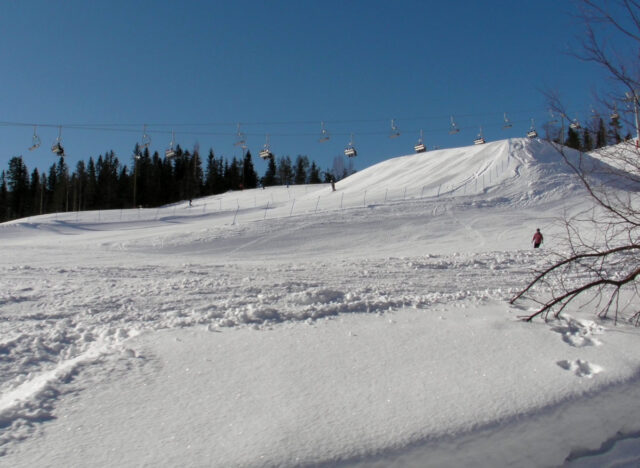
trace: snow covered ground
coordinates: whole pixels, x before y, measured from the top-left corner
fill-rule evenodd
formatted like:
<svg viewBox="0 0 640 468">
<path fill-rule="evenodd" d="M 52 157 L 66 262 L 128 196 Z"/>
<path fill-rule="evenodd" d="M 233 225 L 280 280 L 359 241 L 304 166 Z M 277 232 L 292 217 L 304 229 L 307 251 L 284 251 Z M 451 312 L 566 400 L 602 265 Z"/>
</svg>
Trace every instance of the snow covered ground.
<svg viewBox="0 0 640 468">
<path fill-rule="evenodd" d="M 336 184 L 336 193 L 328 185 L 280 187 L 228 193 L 156 209 L 52 214 L 0 224 L 0 466 L 53 466 L 559 466 L 636 466 L 640 461 L 640 387 L 640 329 L 597 319 L 591 306 L 573 308 L 560 321 L 525 323 L 519 320 L 528 305 L 510 306 L 507 300 L 531 278 L 531 270 L 545 262 L 545 251 L 563 240 L 557 218 L 588 206 L 588 199 L 554 148 L 542 141 L 518 139 L 395 158 L 363 170 Z M 546 234 L 542 251 L 531 250 L 530 239 L 537 226 Z"/>
</svg>

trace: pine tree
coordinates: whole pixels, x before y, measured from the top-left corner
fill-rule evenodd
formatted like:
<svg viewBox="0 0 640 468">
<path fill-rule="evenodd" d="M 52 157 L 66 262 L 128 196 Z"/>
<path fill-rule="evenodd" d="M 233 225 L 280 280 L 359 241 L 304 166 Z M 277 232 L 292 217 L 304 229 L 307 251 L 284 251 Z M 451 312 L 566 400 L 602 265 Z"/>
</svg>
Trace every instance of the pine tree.
<svg viewBox="0 0 640 468">
<path fill-rule="evenodd" d="M 603 120 L 602 118 L 599 118 L 596 135 L 596 139 L 595 148 L 601 148 L 607 146 L 607 135 Z"/>
<path fill-rule="evenodd" d="M 250 151 L 247 151 L 243 163 L 243 186 L 248 189 L 252 188 L 256 188 L 258 184 L 258 177 L 253 165 Z"/>
<path fill-rule="evenodd" d="M 314 161 L 313 161 L 310 168 L 309 175 L 309 183 L 312 184 L 316 184 L 321 183 L 320 174 L 320 173 L 319 169 Z"/>
<path fill-rule="evenodd" d="M 76 166 L 76 172 L 72 176 L 73 197 L 74 201 L 73 206 L 73 210 L 81 211 L 86 209 L 86 193 L 88 177 L 84 161 L 79 161 Z"/>
<path fill-rule="evenodd" d="M 35 168 L 31 175 L 29 193 L 30 191 L 31 205 L 31 215 L 36 215 L 43 214 L 44 210 L 43 201 L 44 201 L 43 197 L 44 193 L 40 175 L 38 170 L 39 169 Z"/>
<path fill-rule="evenodd" d="M 611 119 L 609 125 L 608 138 L 609 144 L 619 144 L 622 140 L 620 133 L 622 127 L 618 119 Z"/>
<path fill-rule="evenodd" d="M 278 185 L 277 174 L 277 169 L 275 159 L 271 158 L 268 163 L 267 169 L 263 178 L 262 179 L 262 183 L 263 187 Z"/>
<path fill-rule="evenodd" d="M 204 191 L 204 195 L 211 195 L 216 193 L 215 190 L 217 182 L 217 164 L 213 150 L 211 148 L 207 157 L 207 163 L 205 176 Z"/>
<path fill-rule="evenodd" d="M 281 185 L 290 185 L 293 183 L 293 179 L 294 173 L 291 160 L 289 156 L 284 156 L 279 159 L 277 167 L 278 169 L 278 177 Z"/>
<path fill-rule="evenodd" d="M 10 219 L 21 218 L 25 216 L 29 213 L 30 196 L 29 191 L 29 176 L 27 168 L 23 161 L 21 156 L 11 157 L 9 164 L 9 169 L 7 174 L 9 193 L 9 200 L 8 206 Z"/>
<path fill-rule="evenodd" d="M 224 178 L 226 182 L 228 189 L 233 190 L 237 190 L 241 188 L 242 180 L 240 165 L 236 157 L 234 156 L 230 164 L 225 164 L 225 174 Z"/>
<path fill-rule="evenodd" d="M 97 177 L 96 166 L 94 161 L 92 157 L 90 157 L 87 167 L 87 182 L 85 192 L 85 205 L 86 209 L 90 210 L 96 208 L 97 186 Z"/>
<path fill-rule="evenodd" d="M 573 128 L 569 127 L 567 135 L 567 138 L 565 142 L 565 146 L 575 149 L 579 150 L 581 146 L 581 144 L 580 139 L 578 134 Z"/>
<path fill-rule="evenodd" d="M 6 182 L 5 171 L 2 171 L 0 178 L 0 222 L 8 221 L 8 191 Z"/>
<path fill-rule="evenodd" d="M 582 143 L 581 150 L 585 152 L 588 152 L 593 150 L 593 142 L 589 131 L 586 127 L 583 132 Z"/>
<path fill-rule="evenodd" d="M 307 172 L 309 168 L 309 161 L 307 156 L 298 155 L 296 159 L 295 165 L 295 169 L 294 182 L 297 185 L 301 185 L 306 183 L 308 178 Z"/>
</svg>

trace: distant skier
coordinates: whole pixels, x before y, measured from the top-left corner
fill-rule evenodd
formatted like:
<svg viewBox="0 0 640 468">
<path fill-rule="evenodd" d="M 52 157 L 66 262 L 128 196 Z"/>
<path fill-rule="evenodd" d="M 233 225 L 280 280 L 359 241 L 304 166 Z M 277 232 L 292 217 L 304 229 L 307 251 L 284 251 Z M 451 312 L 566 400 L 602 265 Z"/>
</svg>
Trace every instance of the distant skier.
<svg viewBox="0 0 640 468">
<path fill-rule="evenodd" d="M 538 228 L 534 234 L 532 240 L 534 248 L 539 248 L 543 241 L 543 236 L 539 228 Z"/>
</svg>

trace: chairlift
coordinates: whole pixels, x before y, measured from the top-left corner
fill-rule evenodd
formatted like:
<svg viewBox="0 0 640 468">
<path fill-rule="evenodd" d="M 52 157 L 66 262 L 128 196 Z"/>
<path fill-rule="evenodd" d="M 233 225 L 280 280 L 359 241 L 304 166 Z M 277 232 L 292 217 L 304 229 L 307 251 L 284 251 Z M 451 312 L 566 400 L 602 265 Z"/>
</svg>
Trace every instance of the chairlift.
<svg viewBox="0 0 640 468">
<path fill-rule="evenodd" d="M 235 146 L 245 147 L 246 139 L 246 135 L 242 132 L 240 130 L 240 123 L 238 123 L 237 126 L 237 133 L 236 133 L 238 140 L 234 143 L 234 147 Z"/>
<path fill-rule="evenodd" d="M 351 134 L 350 141 L 348 145 L 344 151 L 345 156 L 349 157 L 353 157 L 357 156 L 357 152 L 353 144 L 353 134 Z"/>
<path fill-rule="evenodd" d="M 614 123 L 618 121 L 620 116 L 619 115 L 617 111 L 617 105 L 618 104 L 614 103 L 614 109 L 611 115 L 610 116 L 610 120 Z"/>
<path fill-rule="evenodd" d="M 473 140 L 474 145 L 478 145 L 486 143 L 482 133 L 482 127 L 480 127 L 480 131 L 476 139 Z"/>
<path fill-rule="evenodd" d="M 270 150 L 269 137 L 269 135 L 266 135 L 266 142 L 262 149 L 259 153 L 259 155 L 263 160 L 267 160 L 275 158 L 274 157 Z"/>
<path fill-rule="evenodd" d="M 421 153 L 426 152 L 426 147 L 423 141 L 423 132 L 421 128 L 420 133 L 420 137 L 417 144 L 413 147 L 416 153 Z"/>
<path fill-rule="evenodd" d="M 389 136 L 391 138 L 396 138 L 401 135 L 400 134 L 399 130 L 395 123 L 395 121 L 393 118 L 391 121 L 391 132 Z"/>
<path fill-rule="evenodd" d="M 62 140 L 61 135 L 61 126 L 59 126 L 59 133 L 57 138 L 53 145 L 52 144 L 51 150 L 53 153 L 60 157 L 64 157 L 65 155 L 64 149 L 61 144 Z"/>
<path fill-rule="evenodd" d="M 507 129 L 512 127 L 512 124 L 508 118 L 506 112 L 504 114 L 504 122 L 503 129 Z"/>
<path fill-rule="evenodd" d="M 143 128 L 143 135 L 141 141 L 140 148 L 142 149 L 147 148 L 149 147 L 151 143 L 151 139 L 149 135 L 147 134 L 146 129 L 146 125 L 144 125 Z"/>
<path fill-rule="evenodd" d="M 38 127 L 34 126 L 34 131 L 32 139 L 32 144 L 28 149 L 29 151 L 33 151 L 41 146 L 41 140 L 37 134 L 36 131 L 37 128 Z"/>
<path fill-rule="evenodd" d="M 531 122 L 531 126 L 529 130 L 526 135 L 526 137 L 530 139 L 537 138 L 538 136 L 534 123 L 534 119 L 532 117 Z"/>
<path fill-rule="evenodd" d="M 578 120 L 579 119 L 575 119 L 569 124 L 570 128 L 576 130 L 581 128 L 581 126 Z"/>
<path fill-rule="evenodd" d="M 321 122 L 321 135 L 319 139 L 319 142 L 325 142 L 329 140 L 330 138 L 328 131 L 325 129 L 324 122 Z"/>
<path fill-rule="evenodd" d="M 449 132 L 449 134 L 455 134 L 459 132 L 460 131 L 458 127 L 456 125 L 454 121 L 453 116 L 450 117 L 451 121 L 451 126 Z"/>
<path fill-rule="evenodd" d="M 171 139 L 169 148 L 165 151 L 165 156 L 168 160 L 176 156 L 176 152 L 174 148 L 174 133 L 172 130 L 172 139 Z"/>
</svg>

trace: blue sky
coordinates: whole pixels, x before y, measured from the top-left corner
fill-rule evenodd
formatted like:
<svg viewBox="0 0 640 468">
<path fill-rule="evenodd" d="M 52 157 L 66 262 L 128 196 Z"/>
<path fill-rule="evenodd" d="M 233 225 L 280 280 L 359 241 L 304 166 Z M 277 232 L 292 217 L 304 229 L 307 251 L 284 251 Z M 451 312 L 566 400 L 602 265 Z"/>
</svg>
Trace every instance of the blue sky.
<svg viewBox="0 0 640 468">
<path fill-rule="evenodd" d="M 354 162 L 357 170 L 394 156 L 411 153 L 422 128 L 427 146 L 452 147 L 471 144 L 481 125 L 487 141 L 525 135 L 533 117 L 540 128 L 548 116 L 543 90 L 557 90 L 569 111 L 581 118 L 589 118 L 592 93 L 603 83 L 600 70 L 567 55 L 581 29 L 571 2 L 541 1 L 315 1 L 49 1 L 5 0 L 0 18 L 0 123 L 0 168 L 6 170 L 9 158 L 21 154 L 29 169 L 46 169 L 57 160 L 50 149 L 62 124 L 62 138 L 72 170 L 77 162 L 114 150 L 120 161 L 131 166 L 132 148 L 141 138 L 144 123 L 152 139 L 151 149 L 161 152 L 168 146 L 173 129 L 177 143 L 189 150 L 198 142 L 203 154 L 212 148 L 217 156 L 241 157 L 240 149 L 234 145 L 237 122 L 241 122 L 259 175 L 267 165 L 257 157 L 268 133 L 275 156 L 305 154 L 326 170 L 343 150 L 353 132 L 358 155 Z M 40 149 L 29 153 L 33 128 L 36 123 L 43 143 Z M 332 136 L 328 143 L 318 143 L 321 120 Z M 388 138 L 392 117 L 402 133 L 398 139 Z M 450 114 L 462 130 L 458 135 L 448 135 Z M 512 130 L 501 129 L 504 111 L 514 123 Z"/>
</svg>

